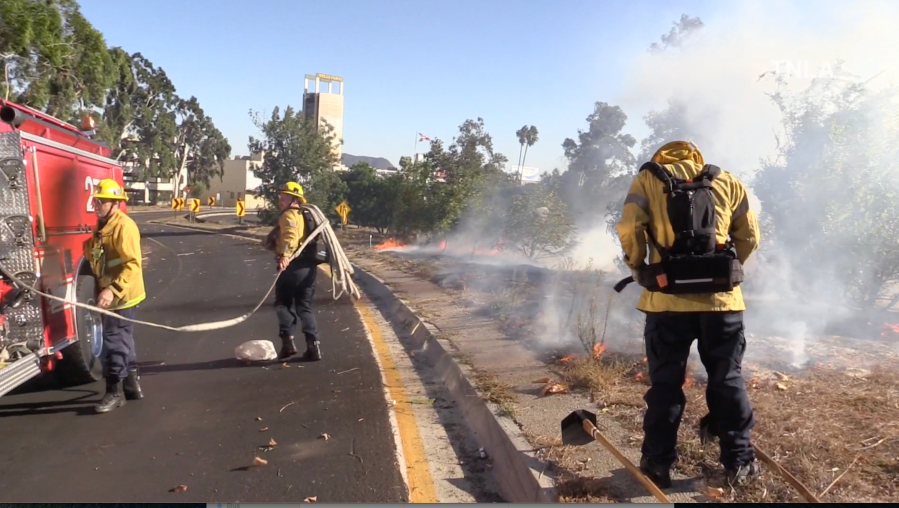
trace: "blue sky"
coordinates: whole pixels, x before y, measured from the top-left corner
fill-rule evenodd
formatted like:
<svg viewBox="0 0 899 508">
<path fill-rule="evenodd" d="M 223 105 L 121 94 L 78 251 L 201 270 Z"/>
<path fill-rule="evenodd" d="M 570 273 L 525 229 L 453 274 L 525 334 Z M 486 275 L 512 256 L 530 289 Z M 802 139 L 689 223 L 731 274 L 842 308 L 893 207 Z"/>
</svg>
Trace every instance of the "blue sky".
<svg viewBox="0 0 899 508">
<path fill-rule="evenodd" d="M 302 106 L 303 75 L 317 72 L 341 76 L 345 79 L 344 151 L 351 154 L 386 157 L 393 163 L 413 151 L 416 131 L 449 141 L 464 120 L 481 116 L 493 138 L 495 148 L 516 164 L 519 147 L 514 132 L 525 123 L 537 125 L 541 141 L 529 150 L 527 164 L 546 170 L 565 167 L 560 146 L 565 137 L 575 137 L 596 101 L 614 102 L 628 59 L 643 52 L 684 13 L 709 21 L 720 9 L 712 0 L 630 2 L 591 0 L 461 0 L 456 2 L 421 0 L 205 0 L 137 2 L 81 0 L 83 14 L 105 35 L 108 44 L 141 53 L 166 71 L 182 96 L 194 95 L 231 143 L 234 155 L 246 154 L 248 137 L 257 133 L 248 116 L 249 109 L 270 112 L 274 106 Z M 630 112 L 630 132 L 639 136 L 643 121 Z"/>
</svg>

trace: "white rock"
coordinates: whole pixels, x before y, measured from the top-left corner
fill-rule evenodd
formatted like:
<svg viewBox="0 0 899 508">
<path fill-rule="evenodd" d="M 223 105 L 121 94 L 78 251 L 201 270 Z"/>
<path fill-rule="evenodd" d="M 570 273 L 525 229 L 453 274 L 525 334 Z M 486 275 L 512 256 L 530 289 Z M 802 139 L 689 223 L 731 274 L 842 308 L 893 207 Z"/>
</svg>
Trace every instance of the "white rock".
<svg viewBox="0 0 899 508">
<path fill-rule="evenodd" d="M 276 350 L 273 343 L 268 340 L 252 340 L 242 344 L 235 349 L 235 357 L 240 360 L 255 361 L 269 361 L 277 358 Z"/>
</svg>

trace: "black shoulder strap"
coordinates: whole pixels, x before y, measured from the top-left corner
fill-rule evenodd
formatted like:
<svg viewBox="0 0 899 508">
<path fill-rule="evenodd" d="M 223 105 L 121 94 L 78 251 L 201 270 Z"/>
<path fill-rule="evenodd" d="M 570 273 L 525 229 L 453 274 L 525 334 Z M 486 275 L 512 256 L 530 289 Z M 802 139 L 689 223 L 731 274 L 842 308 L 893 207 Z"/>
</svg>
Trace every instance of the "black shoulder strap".
<svg viewBox="0 0 899 508">
<path fill-rule="evenodd" d="M 649 170 L 654 176 L 665 184 L 669 192 L 673 189 L 674 185 L 673 177 L 668 172 L 662 165 L 651 161 L 643 164 L 638 171 Z"/>
<path fill-rule="evenodd" d="M 694 189 L 700 187 L 706 187 L 710 186 L 711 182 L 720 175 L 721 171 L 719 166 L 708 164 L 704 165 L 702 170 L 696 177 L 691 180 L 684 181 L 674 177 L 660 164 L 650 161 L 641 166 L 640 171 L 649 170 L 654 176 L 665 184 L 668 192 L 670 192 L 676 187 Z"/>
<path fill-rule="evenodd" d="M 721 171 L 720 167 L 715 165 L 707 164 L 703 166 L 703 170 L 700 174 L 696 179 L 697 180 L 702 177 L 706 177 L 710 182 L 716 178 L 720 175 Z"/>
</svg>

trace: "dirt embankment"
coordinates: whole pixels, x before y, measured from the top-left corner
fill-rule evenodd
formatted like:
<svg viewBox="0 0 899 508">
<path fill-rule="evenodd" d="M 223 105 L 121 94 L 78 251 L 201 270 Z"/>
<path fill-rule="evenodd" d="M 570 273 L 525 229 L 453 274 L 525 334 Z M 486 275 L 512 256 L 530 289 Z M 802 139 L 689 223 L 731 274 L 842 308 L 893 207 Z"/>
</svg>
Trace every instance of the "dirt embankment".
<svg viewBox="0 0 899 508">
<path fill-rule="evenodd" d="M 750 334 L 744 375 L 756 415 L 755 442 L 825 502 L 884 502 L 899 499 L 899 374 L 895 336 L 887 333 L 881 341 L 859 340 L 837 336 L 821 337 L 802 352 L 808 360 L 798 368 L 786 359 L 798 346 L 785 338 Z M 640 336 L 642 324 L 639 314 L 622 307 L 633 302 L 613 302 L 601 288 L 603 275 L 587 269 L 558 275 L 545 270 L 516 267 L 491 267 L 436 255 L 418 256 L 369 248 L 369 231 L 341 232 L 341 241 L 350 256 L 386 272 L 403 272 L 442 287 L 455 305 L 466 306 L 495 322 L 508 339 L 528 346 L 553 375 L 570 396 L 615 425 L 631 456 L 639 456 L 644 393 L 648 386 Z M 688 400 L 679 438 L 680 460 L 675 470 L 677 477 L 689 479 L 694 501 L 731 502 L 800 502 L 805 501 L 769 468 L 763 468 L 763 479 L 750 487 L 734 488 L 726 483 L 717 460 L 718 445 L 701 445 L 696 432 L 699 418 L 706 413 L 702 365 L 692 358 L 684 390 Z M 556 435 L 530 435 L 531 441 L 553 465 L 563 500 L 574 502 L 611 502 L 625 500 L 620 482 L 609 481 L 582 451 L 561 446 Z M 538 399 L 524 399 L 519 388 L 523 382 L 511 373 L 487 372 L 480 381 L 481 392 L 504 407 L 526 429 L 526 410 L 541 406 Z M 567 414 L 559 401 L 559 414 L 544 414 L 542 418 L 559 420 Z M 561 338 L 556 341 L 534 340 L 552 332 Z M 413 294 L 403 296 L 426 308 Z M 752 351 L 767 351 L 767 355 L 752 356 Z M 375 246 L 387 239 L 373 236 Z"/>
</svg>

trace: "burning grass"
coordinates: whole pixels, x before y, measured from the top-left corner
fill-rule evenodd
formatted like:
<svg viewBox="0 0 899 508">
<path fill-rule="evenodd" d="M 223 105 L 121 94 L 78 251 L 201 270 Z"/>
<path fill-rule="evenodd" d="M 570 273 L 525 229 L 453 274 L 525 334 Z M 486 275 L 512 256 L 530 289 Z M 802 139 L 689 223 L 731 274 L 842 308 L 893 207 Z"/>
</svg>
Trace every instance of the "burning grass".
<svg viewBox="0 0 899 508">
<path fill-rule="evenodd" d="M 785 375 L 772 372 L 772 360 L 789 363 L 796 350 L 796 340 L 749 336 L 751 350 L 779 351 L 760 359 L 764 365 L 747 358 L 744 371 L 757 422 L 753 435 L 755 442 L 825 502 L 891 501 L 899 497 L 899 372 L 895 372 L 895 348 L 886 343 L 852 341 L 844 337 L 823 337 L 811 342 L 805 370 L 792 370 Z M 603 417 L 615 419 L 636 436 L 631 444 L 639 447 L 644 406 L 642 397 L 648 387 L 645 363 L 641 351 L 642 316 L 626 316 L 610 327 L 606 296 L 591 289 L 599 286 L 594 275 L 583 271 L 550 275 L 552 287 L 567 288 L 552 296 L 540 292 L 547 281 L 545 273 L 528 280 L 516 280 L 513 268 L 477 268 L 443 257 L 430 265 L 444 287 L 468 290 L 483 308 L 501 323 L 511 338 L 528 338 L 547 333 L 534 325 L 542 319 L 540 302 L 551 296 L 560 308 L 570 304 L 554 327 L 567 332 L 578 353 L 554 359 L 553 369 L 572 390 L 589 393 Z M 706 489 L 711 502 L 803 502 L 801 496 L 765 464 L 762 479 L 747 488 L 728 487 L 718 461 L 718 444 L 701 445 L 697 433 L 698 421 L 706 412 L 702 366 L 690 365 L 699 377 L 688 375 L 684 388 L 688 400 L 680 431 L 678 472 L 699 480 L 699 490 Z M 559 494 L 564 502 L 609 502 L 621 499 L 604 480 L 579 477 L 584 468 L 565 451 L 567 447 L 550 445 L 544 454 L 560 472 Z M 488 399 L 511 408 L 512 395 L 498 378 L 479 379 L 479 387 Z M 421 268 L 427 260 L 408 258 L 404 254 L 379 252 L 375 256 L 403 270 L 425 276 Z M 885 326 L 879 334 L 893 339 L 894 326 Z M 615 301 L 615 313 L 630 302 Z"/>
</svg>

